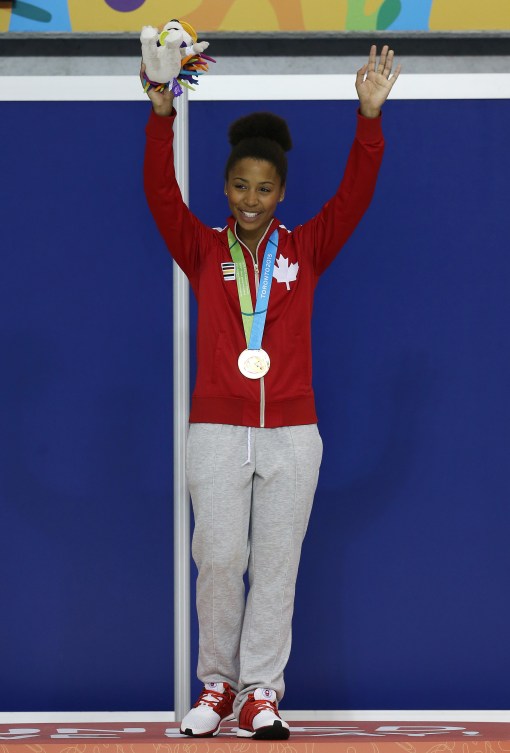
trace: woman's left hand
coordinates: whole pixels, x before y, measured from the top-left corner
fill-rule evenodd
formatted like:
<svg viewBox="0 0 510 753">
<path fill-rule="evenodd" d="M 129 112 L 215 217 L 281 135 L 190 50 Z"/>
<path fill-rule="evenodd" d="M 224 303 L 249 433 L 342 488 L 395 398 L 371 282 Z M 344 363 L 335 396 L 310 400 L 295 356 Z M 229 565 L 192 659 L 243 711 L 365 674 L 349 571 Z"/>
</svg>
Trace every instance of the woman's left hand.
<svg viewBox="0 0 510 753">
<path fill-rule="evenodd" d="M 383 105 L 399 75 L 401 68 L 400 63 L 391 76 L 391 72 L 393 64 L 394 53 L 386 44 L 382 49 L 379 63 L 376 67 L 377 45 L 371 45 L 368 63 L 358 70 L 355 84 L 360 103 L 360 113 L 366 117 L 373 118 L 379 115 L 381 106 Z"/>
</svg>

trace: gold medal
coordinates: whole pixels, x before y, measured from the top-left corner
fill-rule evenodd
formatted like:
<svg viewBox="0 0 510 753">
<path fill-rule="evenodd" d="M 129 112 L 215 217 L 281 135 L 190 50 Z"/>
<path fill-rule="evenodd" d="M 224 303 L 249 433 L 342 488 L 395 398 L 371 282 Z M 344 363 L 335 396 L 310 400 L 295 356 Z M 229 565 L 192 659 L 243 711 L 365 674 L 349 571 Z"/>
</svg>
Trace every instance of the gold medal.
<svg viewBox="0 0 510 753">
<path fill-rule="evenodd" d="M 239 369 L 244 376 L 250 379 L 259 379 L 263 377 L 268 373 L 270 366 L 270 359 L 268 353 L 262 349 L 256 350 L 245 349 L 240 355 L 238 359 L 238 363 Z"/>
</svg>

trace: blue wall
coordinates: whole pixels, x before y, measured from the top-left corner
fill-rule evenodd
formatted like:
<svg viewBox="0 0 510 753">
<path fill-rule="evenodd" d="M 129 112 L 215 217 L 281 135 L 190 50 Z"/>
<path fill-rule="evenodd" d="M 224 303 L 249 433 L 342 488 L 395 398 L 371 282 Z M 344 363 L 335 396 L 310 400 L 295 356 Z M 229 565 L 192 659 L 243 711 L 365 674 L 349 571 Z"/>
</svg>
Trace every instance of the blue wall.
<svg viewBox="0 0 510 753">
<path fill-rule="evenodd" d="M 319 487 L 302 558 L 284 708 L 507 708 L 510 653 L 508 648 L 509 484 L 506 468 L 510 434 L 508 391 L 510 360 L 505 331 L 510 320 L 507 188 L 510 158 L 506 145 L 510 102 L 396 102 L 387 104 L 383 122 L 388 145 L 376 194 L 363 223 L 319 284 L 314 317 L 314 379 L 325 452 Z M 1 352 L 2 431 L 0 435 L 0 597 L 3 615 L 0 624 L 0 710 L 157 710 L 173 708 L 172 626 L 171 263 L 144 202 L 141 178 L 146 103 L 1 103 L 4 139 L 1 156 L 2 197 Z M 314 214 L 337 186 L 354 132 L 354 102 L 227 103 L 191 104 L 191 206 L 206 223 L 221 224 L 227 212 L 221 184 L 228 122 L 252 109 L 270 109 L 288 118 L 295 142 L 281 218 L 290 228 Z"/>
<path fill-rule="evenodd" d="M 376 193 L 369 211 L 344 250 L 319 282 L 314 313 L 314 382 L 325 453 L 313 513 L 304 546 L 297 591 L 292 652 L 286 675 L 287 690 L 281 708 L 326 709 L 463 709 L 508 708 L 510 605 L 506 597 L 510 567 L 510 486 L 507 457 L 510 444 L 510 354 L 506 335 L 510 320 L 508 230 L 508 182 L 510 155 L 506 145 L 510 108 L 508 101 L 392 101 L 386 105 L 383 118 L 387 147 Z M 291 228 L 312 216 L 336 189 L 354 133 L 356 104 L 351 102 L 193 104 L 191 174 L 203 178 L 192 182 L 191 204 L 204 220 L 218 226 L 227 212 L 221 189 L 228 123 L 253 109 L 269 109 L 287 118 L 296 144 L 290 156 L 287 194 L 279 216 Z"/>
<path fill-rule="evenodd" d="M 2 612 L 0 623 L 0 710 L 112 710 L 173 708 L 172 454 L 171 267 L 147 208 L 142 187 L 143 130 L 148 108 L 125 103 L 1 103 L 2 132 L 9 135 L 2 145 L 2 253 L 0 334 L 2 415 L 0 458 L 0 601 Z"/>
</svg>

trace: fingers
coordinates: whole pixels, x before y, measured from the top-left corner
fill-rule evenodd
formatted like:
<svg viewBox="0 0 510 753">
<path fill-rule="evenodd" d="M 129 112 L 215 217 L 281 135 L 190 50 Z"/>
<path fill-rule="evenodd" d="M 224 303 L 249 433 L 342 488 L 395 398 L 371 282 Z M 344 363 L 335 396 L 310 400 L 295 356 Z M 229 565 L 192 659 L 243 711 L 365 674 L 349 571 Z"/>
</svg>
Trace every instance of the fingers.
<svg viewBox="0 0 510 753">
<path fill-rule="evenodd" d="M 363 82 L 365 74 L 369 68 L 369 64 L 368 63 L 364 65 L 357 71 L 356 78 L 356 86 L 360 85 Z"/>
<path fill-rule="evenodd" d="M 380 61 L 377 67 L 377 72 L 381 74 L 382 74 L 385 68 L 388 55 L 388 51 L 389 49 L 388 45 L 384 45 L 381 52 Z"/>
<path fill-rule="evenodd" d="M 385 77 L 389 78 L 393 64 L 394 55 L 394 51 L 393 50 L 389 50 L 385 59 L 385 62 L 384 67 L 382 72 Z"/>
<path fill-rule="evenodd" d="M 370 72 L 375 71 L 376 61 L 377 48 L 375 44 L 371 46 L 370 51 L 369 58 L 367 66 L 368 72 Z"/>
<path fill-rule="evenodd" d="M 383 76 L 394 83 L 401 69 L 400 63 L 394 73 L 390 78 L 390 77 L 394 63 L 394 50 L 390 49 L 388 45 L 384 45 L 381 51 L 379 62 L 376 70 L 376 62 L 377 50 L 376 45 L 372 45 L 370 52 L 368 67 L 369 72 L 377 70 L 377 74 Z"/>
<path fill-rule="evenodd" d="M 397 79 L 401 71 L 401 64 L 398 64 L 393 75 L 389 78 L 389 83 L 393 86 Z"/>
</svg>

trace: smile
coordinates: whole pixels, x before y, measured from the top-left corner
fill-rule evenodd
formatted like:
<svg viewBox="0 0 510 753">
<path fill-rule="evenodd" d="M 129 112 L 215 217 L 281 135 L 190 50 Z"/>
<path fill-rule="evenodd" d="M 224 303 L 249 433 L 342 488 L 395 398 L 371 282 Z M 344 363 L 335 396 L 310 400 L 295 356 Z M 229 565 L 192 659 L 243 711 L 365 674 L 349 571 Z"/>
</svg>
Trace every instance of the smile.
<svg viewBox="0 0 510 753">
<path fill-rule="evenodd" d="M 249 220 L 254 219 L 259 216 L 260 212 L 248 212 L 241 210 L 239 210 L 242 217 L 243 217 Z"/>
</svg>

